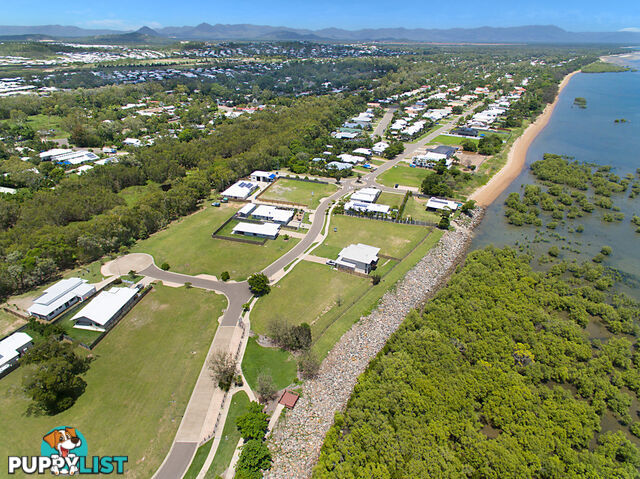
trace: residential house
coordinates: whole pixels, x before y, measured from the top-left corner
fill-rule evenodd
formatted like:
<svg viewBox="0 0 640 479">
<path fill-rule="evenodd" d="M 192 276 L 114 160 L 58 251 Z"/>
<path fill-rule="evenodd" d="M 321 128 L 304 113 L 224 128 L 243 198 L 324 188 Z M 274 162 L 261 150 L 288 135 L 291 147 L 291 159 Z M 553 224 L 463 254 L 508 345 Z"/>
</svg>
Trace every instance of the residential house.
<svg viewBox="0 0 640 479">
<path fill-rule="evenodd" d="M 33 346 L 33 338 L 24 332 L 15 332 L 0 341 L 0 376 L 6 373 L 17 365 L 19 359 L 29 348 Z"/>
<path fill-rule="evenodd" d="M 439 198 L 435 197 L 431 197 L 428 201 L 426 207 L 427 210 L 431 209 L 434 210 L 441 210 L 448 209 L 454 211 L 458 209 L 459 204 L 457 202 Z"/>
<path fill-rule="evenodd" d="M 221 193 L 223 196 L 231 198 L 244 200 L 250 196 L 259 188 L 259 184 L 249 181 L 241 180 L 232 185 Z"/>
<path fill-rule="evenodd" d="M 287 225 L 293 217 L 294 211 L 290 209 L 283 209 L 268 205 L 260 205 L 253 211 L 252 216 L 257 219 L 277 223 L 283 225 Z"/>
<path fill-rule="evenodd" d="M 250 180 L 257 182 L 271 182 L 275 181 L 278 177 L 276 173 L 257 170 L 250 174 Z"/>
<path fill-rule="evenodd" d="M 113 287 L 107 291 L 102 291 L 86 306 L 73 317 L 74 328 L 98 331 L 105 331 L 111 328 L 124 310 L 135 301 L 139 290 L 136 288 L 123 288 Z"/>
<path fill-rule="evenodd" d="M 95 293 L 95 288 L 93 284 L 88 284 L 86 280 L 78 278 L 68 278 L 60 281 L 48 288 L 38 297 L 34 301 L 27 311 L 30 315 L 47 321 L 51 320 L 75 304 L 88 298 Z"/>
<path fill-rule="evenodd" d="M 244 223 L 242 222 L 233 227 L 232 233 L 242 235 L 259 237 L 271 239 L 275 239 L 278 236 L 281 225 L 274 223 L 265 223 L 261 224 L 249 223 Z"/>
<path fill-rule="evenodd" d="M 377 188 L 373 188 L 367 187 L 368 188 L 363 188 L 353 193 L 350 198 L 353 201 L 369 203 L 373 203 L 377 200 L 381 193 L 381 190 Z"/>
<path fill-rule="evenodd" d="M 341 250 L 336 261 L 337 266 L 340 267 L 358 272 L 367 274 L 377 265 L 380 248 L 379 248 L 359 243 L 357 244 L 352 244 Z"/>
</svg>

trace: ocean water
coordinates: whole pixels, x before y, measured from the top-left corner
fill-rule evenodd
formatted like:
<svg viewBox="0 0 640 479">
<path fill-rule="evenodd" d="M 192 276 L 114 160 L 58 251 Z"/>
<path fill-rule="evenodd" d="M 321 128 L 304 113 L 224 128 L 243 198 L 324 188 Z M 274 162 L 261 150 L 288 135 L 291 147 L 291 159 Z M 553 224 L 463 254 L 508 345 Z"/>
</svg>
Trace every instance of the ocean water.
<svg viewBox="0 0 640 479">
<path fill-rule="evenodd" d="M 534 141 L 529 149 L 526 160 L 527 165 L 542 158 L 544 152 L 571 156 L 580 161 L 613 166 L 616 174 L 622 177 L 628 173 L 635 173 L 640 166 L 640 71 L 620 73 L 586 74 L 582 73 L 576 74 L 561 94 L 555 110 L 547 126 Z M 538 254 L 545 253 L 553 244 L 561 248 L 561 257 L 568 260 L 576 259 L 581 262 L 596 255 L 604 244 L 613 248 L 613 254 L 603 263 L 620 271 L 625 279 L 620 288 L 626 293 L 640 300 L 640 234 L 630 220 L 633 215 L 640 215 L 640 196 L 633 199 L 628 199 L 628 192 L 612 196 L 613 203 L 626 215 L 621 223 L 606 223 L 602 221 L 602 211 L 598 208 L 592 213 L 565 223 L 551 232 L 567 239 L 550 238 L 544 225 L 540 230 L 550 242 L 534 243 L 537 228 L 530 226 L 516 227 L 508 224 L 504 215 L 504 201 L 510 192 L 520 192 L 523 185 L 536 182 L 527 167 L 501 196 L 489 207 L 482 223 L 478 228 L 472 246 L 473 250 L 491 244 L 498 246 L 530 245 L 531 252 Z M 573 105 L 575 97 L 584 97 L 587 101 L 587 109 L 581 109 Z M 584 233 L 573 233 L 568 231 L 579 224 L 584 225 Z M 627 64 L 640 70 L 640 60 Z M 625 118 L 628 122 L 615 124 L 614 119 Z M 548 217 L 540 215 L 546 225 Z M 579 255 L 571 250 L 581 250 Z"/>
</svg>

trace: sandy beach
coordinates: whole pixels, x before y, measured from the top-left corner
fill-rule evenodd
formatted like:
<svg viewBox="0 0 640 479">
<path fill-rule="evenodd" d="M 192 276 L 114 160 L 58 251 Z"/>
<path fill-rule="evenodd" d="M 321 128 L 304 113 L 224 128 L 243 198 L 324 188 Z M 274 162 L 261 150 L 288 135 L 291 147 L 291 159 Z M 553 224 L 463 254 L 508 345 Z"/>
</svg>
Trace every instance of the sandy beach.
<svg viewBox="0 0 640 479">
<path fill-rule="evenodd" d="M 559 95 L 569 82 L 572 77 L 580 71 L 576 71 L 566 76 L 559 85 L 558 94 L 553 103 L 549 104 L 535 122 L 528 126 L 522 135 L 513 144 L 508 154 L 507 163 L 491 178 L 489 182 L 480 188 L 473 192 L 470 198 L 476 201 L 480 206 L 487 206 L 493 202 L 509 185 L 520 173 L 524 167 L 528 149 L 532 142 L 548 123 L 558 101 Z"/>
</svg>

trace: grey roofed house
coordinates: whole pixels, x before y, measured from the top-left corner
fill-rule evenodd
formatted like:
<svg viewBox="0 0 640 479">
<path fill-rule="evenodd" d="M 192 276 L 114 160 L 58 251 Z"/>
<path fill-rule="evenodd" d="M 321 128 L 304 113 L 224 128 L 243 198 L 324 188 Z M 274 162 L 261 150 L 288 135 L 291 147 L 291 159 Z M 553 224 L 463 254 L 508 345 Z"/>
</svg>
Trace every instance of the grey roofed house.
<svg viewBox="0 0 640 479">
<path fill-rule="evenodd" d="M 466 136 L 473 137 L 477 137 L 478 135 L 478 130 L 477 130 L 473 128 L 461 127 L 463 128 L 458 128 L 450 131 L 452 132 L 449 132 L 454 135 Z"/>
<path fill-rule="evenodd" d="M 325 166 L 329 169 L 336 169 L 341 171 L 342 170 L 350 169 L 354 166 L 353 165 L 348 163 L 335 161 L 333 161 L 329 163 Z"/>
<path fill-rule="evenodd" d="M 76 303 L 86 299 L 96 292 L 94 285 L 88 284 L 86 280 L 79 278 L 67 278 L 56 283 L 48 288 L 38 297 L 34 300 L 32 305 L 27 310 L 30 315 L 45 320 L 51 320 Z"/>
<path fill-rule="evenodd" d="M 342 249 L 338 256 L 336 262 L 338 266 L 367 274 L 371 271 L 372 267 L 376 265 L 378 261 L 378 254 L 381 248 L 378 248 L 364 244 L 359 243 L 357 244 L 352 244 Z"/>
<path fill-rule="evenodd" d="M 442 145 L 441 145 L 434 148 L 427 150 L 432 152 L 446 155 L 447 158 L 449 158 L 455 154 L 457 152 L 458 148 L 450 146 Z"/>
</svg>

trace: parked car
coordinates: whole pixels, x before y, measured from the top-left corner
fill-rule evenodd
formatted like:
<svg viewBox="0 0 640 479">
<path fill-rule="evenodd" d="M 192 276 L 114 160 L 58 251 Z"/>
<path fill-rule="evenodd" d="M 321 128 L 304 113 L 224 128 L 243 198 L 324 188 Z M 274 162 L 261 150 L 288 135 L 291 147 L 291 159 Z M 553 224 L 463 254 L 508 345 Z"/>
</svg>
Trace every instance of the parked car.
<svg viewBox="0 0 640 479">
<path fill-rule="evenodd" d="M 216 207 L 220 207 L 220 205 L 221 205 L 219 201 L 216 201 L 212 203 L 212 206 Z"/>
<path fill-rule="evenodd" d="M 328 259 L 326 262 L 326 264 L 332 266 L 336 266 L 337 264 L 335 260 Z"/>
</svg>

